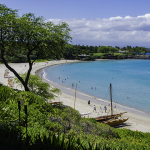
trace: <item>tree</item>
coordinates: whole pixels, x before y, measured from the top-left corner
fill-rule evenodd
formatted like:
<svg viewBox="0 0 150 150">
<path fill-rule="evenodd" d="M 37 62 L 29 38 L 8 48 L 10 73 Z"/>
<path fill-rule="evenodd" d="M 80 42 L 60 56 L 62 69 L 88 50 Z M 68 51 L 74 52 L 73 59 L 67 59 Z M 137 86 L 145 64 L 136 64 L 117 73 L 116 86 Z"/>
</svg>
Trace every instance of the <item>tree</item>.
<svg viewBox="0 0 150 150">
<path fill-rule="evenodd" d="M 119 46 L 115 46 L 115 49 L 116 47 L 119 51 L 120 49 L 120 47 Z"/>
<path fill-rule="evenodd" d="M 9 8 L 8 8 L 4 5 L 0 4 L 0 57 L 7 68 L 15 74 L 15 75 L 20 81 L 24 87 L 25 91 L 29 91 L 28 84 L 29 77 L 32 69 L 32 66 L 36 59 L 37 59 L 41 56 L 48 57 L 48 56 L 55 57 L 61 57 L 65 46 L 71 39 L 69 32 L 71 31 L 66 23 L 62 23 L 57 25 L 55 25 L 51 22 L 47 22 L 45 23 L 43 18 L 41 17 L 36 17 L 31 13 L 25 14 L 21 17 L 18 17 L 17 12 L 17 10 L 13 10 Z M 19 53 L 26 55 L 27 60 L 29 64 L 29 69 L 28 69 L 26 77 L 24 81 L 21 76 L 9 65 L 7 60 L 7 56 L 11 56 L 16 57 Z M 31 60 L 31 55 L 35 55 L 34 60 Z"/>
<path fill-rule="evenodd" d="M 81 46 L 80 47 L 80 53 L 83 54 L 88 54 L 88 51 L 87 51 L 85 46 L 83 45 Z"/>
<path fill-rule="evenodd" d="M 108 53 L 109 51 L 109 47 L 104 46 L 100 46 L 98 49 L 98 53 Z"/>
<path fill-rule="evenodd" d="M 118 51 L 118 49 L 113 47 L 109 47 L 109 51 L 113 53 L 117 51 Z"/>
<path fill-rule="evenodd" d="M 93 53 L 97 53 L 98 47 L 96 46 L 95 45 Z"/>
<path fill-rule="evenodd" d="M 128 49 L 125 47 L 124 47 L 120 49 L 124 50 L 123 51 Z"/>
<path fill-rule="evenodd" d="M 127 46 L 127 50 L 128 50 L 132 49 L 131 46 Z"/>
<path fill-rule="evenodd" d="M 44 98 L 45 99 L 50 99 L 54 98 L 54 96 L 53 92 L 59 94 L 62 92 L 59 89 L 50 87 L 51 86 L 47 83 L 43 82 L 41 78 L 37 75 L 30 75 L 28 82 L 28 87 L 31 92 L 40 96 Z M 20 74 L 21 77 L 24 81 L 27 75 L 27 73 L 23 74 Z M 15 78 L 15 82 L 19 84 L 21 84 L 20 80 L 17 78 Z"/>
<path fill-rule="evenodd" d="M 65 50 L 63 55 L 65 59 L 73 59 L 75 57 L 73 56 L 74 50 L 74 46 L 72 44 L 68 44 L 67 46 L 66 44 Z"/>
<path fill-rule="evenodd" d="M 149 52 L 148 48 L 142 47 L 141 48 L 141 54 L 145 54 L 144 55 Z"/>
</svg>

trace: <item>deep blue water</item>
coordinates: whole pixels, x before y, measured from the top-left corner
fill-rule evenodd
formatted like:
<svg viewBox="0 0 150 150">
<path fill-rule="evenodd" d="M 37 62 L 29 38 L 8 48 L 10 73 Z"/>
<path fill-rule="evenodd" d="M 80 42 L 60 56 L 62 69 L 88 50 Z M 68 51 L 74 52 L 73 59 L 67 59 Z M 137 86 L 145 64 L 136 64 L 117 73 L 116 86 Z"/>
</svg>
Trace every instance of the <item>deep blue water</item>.
<svg viewBox="0 0 150 150">
<path fill-rule="evenodd" d="M 47 78 L 64 86 L 72 88 L 72 83 L 76 84 L 77 82 L 77 90 L 81 91 L 88 94 L 96 97 L 105 99 L 109 100 L 109 86 L 111 82 L 112 84 L 112 88 L 113 102 L 114 102 L 134 108 L 145 111 L 150 112 L 150 60 L 104 60 L 102 61 L 83 62 L 79 63 L 73 63 L 49 67 L 45 69 L 46 75 Z M 93 87 L 93 89 L 90 88 Z"/>
</svg>

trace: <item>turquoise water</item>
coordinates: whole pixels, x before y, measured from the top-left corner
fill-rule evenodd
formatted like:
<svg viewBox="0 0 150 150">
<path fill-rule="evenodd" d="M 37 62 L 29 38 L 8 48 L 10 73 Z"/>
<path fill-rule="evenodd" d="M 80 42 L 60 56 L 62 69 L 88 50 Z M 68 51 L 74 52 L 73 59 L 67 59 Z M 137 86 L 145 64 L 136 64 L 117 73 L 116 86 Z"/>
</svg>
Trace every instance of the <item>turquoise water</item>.
<svg viewBox="0 0 150 150">
<path fill-rule="evenodd" d="M 150 60 L 105 60 L 101 61 L 97 61 L 87 62 L 75 63 L 60 65 L 49 67 L 45 69 L 46 75 L 47 78 L 64 86 L 72 88 L 72 83 L 76 84 L 77 82 L 77 90 L 84 92 L 95 97 L 101 98 L 109 100 L 109 86 L 111 82 L 112 84 L 112 88 L 113 102 L 114 102 L 134 108 L 148 112 L 150 112 L 150 64 Z"/>
</svg>

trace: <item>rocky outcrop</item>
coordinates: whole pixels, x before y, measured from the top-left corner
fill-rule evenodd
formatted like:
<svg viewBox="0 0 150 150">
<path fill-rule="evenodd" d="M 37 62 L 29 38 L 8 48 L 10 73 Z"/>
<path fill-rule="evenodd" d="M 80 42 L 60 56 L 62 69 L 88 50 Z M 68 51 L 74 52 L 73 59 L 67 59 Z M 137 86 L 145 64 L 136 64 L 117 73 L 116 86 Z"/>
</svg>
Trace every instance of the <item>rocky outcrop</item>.
<svg viewBox="0 0 150 150">
<path fill-rule="evenodd" d="M 137 59 L 150 59 L 150 55 L 136 55 L 132 58 Z"/>
<path fill-rule="evenodd" d="M 117 56 L 112 56 L 108 55 L 110 56 L 106 56 L 103 58 L 101 59 L 150 59 L 150 55 L 134 55 L 136 56 L 132 55 L 123 55 L 119 57 Z"/>
</svg>

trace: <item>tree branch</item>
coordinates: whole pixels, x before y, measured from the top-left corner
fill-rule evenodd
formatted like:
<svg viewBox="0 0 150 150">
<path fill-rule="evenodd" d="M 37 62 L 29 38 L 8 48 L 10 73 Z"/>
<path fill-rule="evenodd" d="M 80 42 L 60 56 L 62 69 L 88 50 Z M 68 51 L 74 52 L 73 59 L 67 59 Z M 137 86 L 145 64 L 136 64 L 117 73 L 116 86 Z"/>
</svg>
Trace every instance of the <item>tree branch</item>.
<svg viewBox="0 0 150 150">
<path fill-rule="evenodd" d="M 7 68 L 12 72 L 13 72 L 16 77 L 20 80 L 23 85 L 25 84 L 24 80 L 20 77 L 18 73 L 9 65 L 8 64 L 5 59 L 4 56 L 4 48 L 3 50 L 2 48 L 1 53 L 2 57 L 1 55 L 2 60 Z"/>
</svg>

